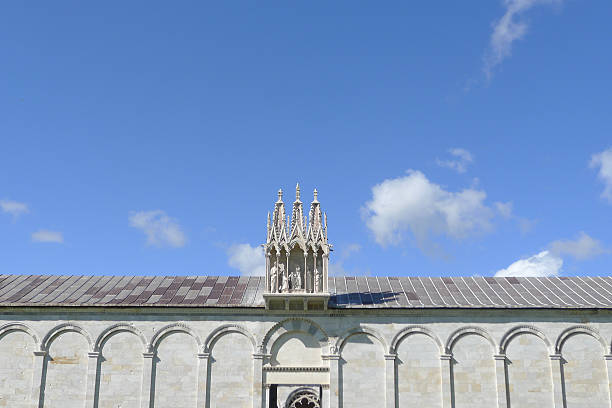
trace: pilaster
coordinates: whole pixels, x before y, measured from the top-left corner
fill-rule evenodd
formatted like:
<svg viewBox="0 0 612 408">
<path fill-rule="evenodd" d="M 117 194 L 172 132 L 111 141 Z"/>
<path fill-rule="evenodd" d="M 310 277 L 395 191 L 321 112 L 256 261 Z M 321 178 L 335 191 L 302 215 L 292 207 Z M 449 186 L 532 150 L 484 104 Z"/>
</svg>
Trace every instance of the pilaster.
<svg viewBox="0 0 612 408">
<path fill-rule="evenodd" d="M 330 381 L 328 395 L 329 393 L 329 402 L 327 406 L 329 408 L 339 408 L 340 406 L 339 397 L 340 399 L 340 380 L 339 376 L 340 360 L 340 355 L 328 355 L 326 357 L 329 362 L 329 367 Z"/>
<path fill-rule="evenodd" d="M 141 408 L 150 408 L 152 395 L 151 394 L 152 379 L 152 375 L 154 367 L 154 362 L 155 352 L 144 352 L 143 355 L 143 373 L 142 377 L 141 398 Z"/>
<path fill-rule="evenodd" d="M 327 383 L 322 386 L 322 394 L 321 398 L 322 408 L 330 408 L 330 387 Z"/>
<path fill-rule="evenodd" d="M 197 389 L 197 393 L 196 408 L 206 408 L 208 387 L 207 380 L 208 382 L 209 363 L 210 353 L 200 353 L 197 355 L 198 359 L 198 368 Z"/>
<path fill-rule="evenodd" d="M 440 368 L 441 368 L 442 388 L 442 408 L 453 408 L 454 404 L 453 387 L 453 358 L 452 354 L 444 354 L 440 356 L 441 363 Z"/>
<path fill-rule="evenodd" d="M 606 362 L 607 374 L 608 378 L 609 390 L 610 401 L 610 405 L 612 408 L 612 355 L 605 355 L 604 357 Z"/>
<path fill-rule="evenodd" d="M 554 354 L 550 355 L 551 369 L 551 374 L 553 386 L 553 390 L 554 408 L 566 408 L 565 405 L 563 377 L 563 359 L 561 354 Z"/>
<path fill-rule="evenodd" d="M 507 385 L 508 384 L 507 377 L 507 372 L 506 357 L 504 353 L 499 355 L 494 355 L 496 376 L 497 394 L 498 408 L 508 408 L 509 406 L 508 399 L 509 401 Z"/>
<path fill-rule="evenodd" d="M 386 392 L 385 400 L 386 404 L 386 408 L 396 408 L 396 397 L 397 393 L 396 386 L 396 359 L 397 355 L 395 354 L 384 355 L 385 358 L 386 368 L 385 374 Z"/>
<path fill-rule="evenodd" d="M 266 408 L 266 404 L 263 391 L 263 364 L 265 355 L 261 353 L 254 353 L 253 356 L 253 408 Z"/>
<path fill-rule="evenodd" d="M 100 352 L 88 352 L 87 374 L 86 383 L 86 395 L 85 408 L 94 408 L 97 377 Z"/>
<path fill-rule="evenodd" d="M 47 355 L 47 351 L 34 351 L 33 380 L 32 382 L 31 397 L 32 408 L 38 408 L 42 406 L 42 394 L 44 391 L 44 385 L 43 383 L 44 379 L 45 359 Z"/>
</svg>

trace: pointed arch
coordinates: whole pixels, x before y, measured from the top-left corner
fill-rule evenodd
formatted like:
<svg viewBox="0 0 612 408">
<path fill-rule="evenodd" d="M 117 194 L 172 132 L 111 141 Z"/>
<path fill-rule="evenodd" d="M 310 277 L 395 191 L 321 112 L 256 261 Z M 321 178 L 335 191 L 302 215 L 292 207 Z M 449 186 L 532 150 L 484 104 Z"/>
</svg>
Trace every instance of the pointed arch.
<svg viewBox="0 0 612 408">
<path fill-rule="evenodd" d="M 342 336 L 340 336 L 337 340 L 335 344 L 335 349 L 338 354 L 341 354 L 344 347 L 349 338 L 354 335 L 359 334 L 364 334 L 368 335 L 377 339 L 383 348 L 383 353 L 387 353 L 388 349 L 387 343 L 382 335 L 381 335 L 376 331 L 370 328 L 366 327 L 358 327 L 347 330 Z"/>
<path fill-rule="evenodd" d="M 562 354 L 562 349 L 565 342 L 568 338 L 580 333 L 589 335 L 596 339 L 601 345 L 603 349 L 603 353 L 606 354 L 608 348 L 605 341 L 602 337 L 597 330 L 591 327 L 583 325 L 576 325 L 568 328 L 561 332 L 556 341 L 555 346 L 555 350 L 556 354 Z"/>
<path fill-rule="evenodd" d="M 48 347 L 50 344 L 56 337 L 65 332 L 75 332 L 81 334 L 86 340 L 91 351 L 93 344 L 92 338 L 90 335 L 84 328 L 77 324 L 73 322 L 67 322 L 58 325 L 51 329 L 47 333 L 44 337 L 41 342 L 40 349 L 43 351 L 49 351 Z"/>
<path fill-rule="evenodd" d="M 452 354 L 452 349 L 455 344 L 461 337 L 472 334 L 480 336 L 486 339 L 490 344 L 492 348 L 492 353 L 495 353 L 498 349 L 497 345 L 493 339 L 487 331 L 479 327 L 475 326 L 468 326 L 455 330 L 449 337 L 446 343 L 445 350 L 447 354 Z"/>
<path fill-rule="evenodd" d="M 520 325 L 512 328 L 505 333 L 502 337 L 500 342 L 499 351 L 500 354 L 505 354 L 508 346 L 513 339 L 519 335 L 524 334 L 531 334 L 536 336 L 540 338 L 544 343 L 549 353 L 550 354 L 554 354 L 554 350 L 552 348 L 552 344 L 544 333 L 536 327 L 527 325 Z"/>
<path fill-rule="evenodd" d="M 28 326 L 24 324 L 17 322 L 8 323 L 0 326 L 0 338 L 6 333 L 13 331 L 21 331 L 27 333 L 33 340 L 36 346 L 39 346 L 39 338 L 35 331 Z"/>
<path fill-rule="evenodd" d="M 165 335 L 176 332 L 184 333 L 190 335 L 196 342 L 199 351 L 202 347 L 202 343 L 200 337 L 196 334 L 194 330 L 187 325 L 183 323 L 173 323 L 165 326 L 156 331 L 154 335 L 152 336 L 150 344 L 151 350 L 156 350 L 159 344 Z"/>
<path fill-rule="evenodd" d="M 431 338 L 434 342 L 438 348 L 440 354 L 444 354 L 444 347 L 440 339 L 434 332 L 427 328 L 423 326 L 410 326 L 403 329 L 395 335 L 391 343 L 389 351 L 390 354 L 395 354 L 400 343 L 408 336 L 415 334 L 422 334 Z"/>
<path fill-rule="evenodd" d="M 150 344 L 142 332 L 131 324 L 119 323 L 108 327 L 99 335 L 94 345 L 94 352 L 99 352 L 102 346 L 106 340 L 114 334 L 120 332 L 129 332 L 134 334 L 140 339 L 144 349 L 144 352 L 150 352 Z"/>
<path fill-rule="evenodd" d="M 264 354 L 269 350 L 270 346 L 274 344 L 279 337 L 288 332 L 294 331 L 303 332 L 310 334 L 318 340 L 322 347 L 327 344 L 329 336 L 323 328 L 315 322 L 309 319 L 298 317 L 293 317 L 281 321 L 277 323 L 266 333 L 262 342 L 262 350 Z"/>
<path fill-rule="evenodd" d="M 253 353 L 255 353 L 257 345 L 255 338 L 256 337 L 243 327 L 239 325 L 235 324 L 227 324 L 219 327 L 209 334 L 205 341 L 204 346 L 204 353 L 210 353 L 213 345 L 219 338 L 226 334 L 231 333 L 239 333 L 245 336 L 251 342 L 253 349 Z"/>
</svg>

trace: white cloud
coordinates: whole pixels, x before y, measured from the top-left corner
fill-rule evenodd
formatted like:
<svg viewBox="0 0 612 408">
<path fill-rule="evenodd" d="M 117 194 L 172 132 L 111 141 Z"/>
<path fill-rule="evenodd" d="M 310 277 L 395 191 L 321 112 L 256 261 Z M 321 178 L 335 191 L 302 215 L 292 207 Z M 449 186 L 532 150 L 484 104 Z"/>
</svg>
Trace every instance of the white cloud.
<svg viewBox="0 0 612 408">
<path fill-rule="evenodd" d="M 18 218 L 20 215 L 28 213 L 29 211 L 27 204 L 14 201 L 10 200 L 0 200 L 0 208 L 2 212 L 7 213 L 11 215 L 15 218 Z"/>
<path fill-rule="evenodd" d="M 497 211 L 503 218 L 511 218 L 513 214 L 513 203 L 511 202 L 505 202 L 507 203 L 499 202 L 495 202 L 494 204 Z"/>
<path fill-rule="evenodd" d="M 238 269 L 242 275 L 249 276 L 265 276 L 265 259 L 263 251 L 261 247 L 251 247 L 250 244 L 244 243 L 246 244 L 236 244 L 229 247 L 227 251 L 228 257 L 228 264 L 232 267 Z"/>
<path fill-rule="evenodd" d="M 558 256 L 569 255 L 579 260 L 589 259 L 608 252 L 599 241 L 591 237 L 582 231 L 576 240 L 559 240 L 555 241 L 550 244 L 550 251 Z"/>
<path fill-rule="evenodd" d="M 563 264 L 563 259 L 549 251 L 546 250 L 525 259 L 521 259 L 513 263 L 506 268 L 496 272 L 495 276 L 498 277 L 517 276 L 528 277 L 544 277 L 557 276 Z"/>
<path fill-rule="evenodd" d="M 187 240 L 185 235 L 177 221 L 170 217 L 162 210 L 155 210 L 151 211 L 142 211 L 130 213 L 129 220 L 129 225 L 143 231 L 147 238 L 147 245 L 181 247 L 185 245 Z"/>
<path fill-rule="evenodd" d="M 604 183 L 604 190 L 601 195 L 605 199 L 612 203 L 612 147 L 599 153 L 595 154 L 591 157 L 590 166 L 592 168 L 598 168 L 598 176 L 600 180 Z"/>
<path fill-rule="evenodd" d="M 418 171 L 409 170 L 406 176 L 385 180 L 372 188 L 372 199 L 364 205 L 363 214 L 368 228 L 373 232 L 376 242 L 383 246 L 401 243 L 405 231 L 411 231 L 421 249 L 431 247 L 430 237 L 443 235 L 456 239 L 460 239 L 489 230 L 494 211 L 484 203 L 486 196 L 484 191 L 469 188 L 456 192 L 447 191 L 442 187 L 429 181 L 424 174 Z"/>
<path fill-rule="evenodd" d="M 64 242 L 62 233 L 57 231 L 52 231 L 42 229 L 44 230 L 39 230 L 31 234 L 31 238 L 33 242 L 50 243 L 62 243 Z"/>
<path fill-rule="evenodd" d="M 560 4 L 563 0 L 504 0 L 505 13 L 500 19 L 494 22 L 493 27 L 493 31 L 491 35 L 489 49 L 484 59 L 484 71 L 488 79 L 492 77 L 493 71 L 503 60 L 511 55 L 512 49 L 512 45 L 515 41 L 523 38 L 527 32 L 528 28 L 527 22 L 522 18 L 525 13 L 537 5 L 554 4 Z"/>
<path fill-rule="evenodd" d="M 564 262 L 562 257 L 566 255 L 573 257 L 579 260 L 589 259 L 608 252 L 598 240 L 594 239 L 582 231 L 575 240 L 561 240 L 553 241 L 548 245 L 549 249 L 527 258 L 516 261 L 506 268 L 498 271 L 494 276 L 557 276 Z"/>
<path fill-rule="evenodd" d="M 441 160 L 437 159 L 436 161 L 439 166 L 449 168 L 459 173 L 463 173 L 467 171 L 467 166 L 473 161 L 473 157 L 471 153 L 465 149 L 459 148 L 452 148 L 447 151 L 454 157 L 450 160 Z"/>
</svg>

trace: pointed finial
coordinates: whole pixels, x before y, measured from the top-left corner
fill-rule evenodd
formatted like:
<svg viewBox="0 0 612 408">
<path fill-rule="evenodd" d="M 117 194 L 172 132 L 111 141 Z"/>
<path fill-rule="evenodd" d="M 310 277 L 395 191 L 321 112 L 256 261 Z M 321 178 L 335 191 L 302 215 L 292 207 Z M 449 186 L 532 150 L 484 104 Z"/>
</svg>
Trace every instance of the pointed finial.
<svg viewBox="0 0 612 408">
<path fill-rule="evenodd" d="M 299 183 L 297 183 L 296 186 L 296 201 L 299 201 L 300 199 L 300 190 Z"/>
<path fill-rule="evenodd" d="M 278 190 L 278 201 L 276 202 L 282 202 L 282 198 L 283 194 L 282 188 Z"/>
<path fill-rule="evenodd" d="M 270 212 L 268 212 L 267 219 L 267 228 L 269 232 L 270 229 Z"/>
<path fill-rule="evenodd" d="M 318 192 L 316 188 L 315 188 L 313 193 L 314 195 L 314 202 L 318 202 Z"/>
</svg>

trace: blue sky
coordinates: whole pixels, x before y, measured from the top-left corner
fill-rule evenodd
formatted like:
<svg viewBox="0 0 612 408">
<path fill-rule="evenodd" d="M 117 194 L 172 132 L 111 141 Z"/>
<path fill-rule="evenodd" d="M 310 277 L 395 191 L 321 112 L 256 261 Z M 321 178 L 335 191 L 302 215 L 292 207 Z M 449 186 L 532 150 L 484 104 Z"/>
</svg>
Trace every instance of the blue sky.
<svg viewBox="0 0 612 408">
<path fill-rule="evenodd" d="M 272 210 L 279 186 L 286 190 L 285 203 L 292 204 L 295 182 L 301 183 L 303 200 L 309 205 L 315 186 L 329 219 L 329 239 L 334 244 L 333 271 L 339 274 L 404 275 L 610 275 L 612 268 L 612 81 L 611 24 L 612 3 L 606 1 L 510 0 L 469 2 L 209 2 L 4 2 L 0 7 L 0 273 L 47 274 L 245 274 L 261 272 L 261 254 L 254 248 L 265 240 L 266 213 Z"/>
</svg>

